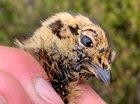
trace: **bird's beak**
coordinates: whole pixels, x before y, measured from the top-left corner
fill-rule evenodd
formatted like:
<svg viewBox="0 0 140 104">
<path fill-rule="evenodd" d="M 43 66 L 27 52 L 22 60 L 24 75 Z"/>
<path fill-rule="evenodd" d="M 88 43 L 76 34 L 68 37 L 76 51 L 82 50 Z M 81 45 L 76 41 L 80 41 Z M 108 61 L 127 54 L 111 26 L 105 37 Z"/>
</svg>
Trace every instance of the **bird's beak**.
<svg viewBox="0 0 140 104">
<path fill-rule="evenodd" d="M 95 76 L 96 78 L 97 76 L 97 80 L 98 79 L 106 85 L 109 85 L 111 80 L 111 74 L 110 70 L 104 70 L 99 66 L 93 63 L 87 63 L 86 65 L 89 71 L 93 73 Z"/>
</svg>

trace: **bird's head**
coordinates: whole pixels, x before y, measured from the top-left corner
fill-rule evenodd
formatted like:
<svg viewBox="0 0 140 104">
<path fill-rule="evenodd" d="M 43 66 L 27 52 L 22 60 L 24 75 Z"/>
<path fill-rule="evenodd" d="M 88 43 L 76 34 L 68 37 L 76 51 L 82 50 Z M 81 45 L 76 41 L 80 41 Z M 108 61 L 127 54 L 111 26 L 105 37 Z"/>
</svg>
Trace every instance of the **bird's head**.
<svg viewBox="0 0 140 104">
<path fill-rule="evenodd" d="M 32 41 L 37 40 L 36 38 L 41 37 L 41 42 L 37 43 L 39 42 L 33 43 L 42 45 L 39 43 L 43 42 L 43 46 L 48 53 L 52 56 L 54 61 L 57 62 L 59 61 L 59 64 L 62 64 L 66 66 L 64 67 L 69 67 L 70 64 L 73 76 L 79 78 L 80 80 L 87 79 L 94 76 L 98 78 L 101 81 L 106 84 L 109 84 L 111 79 L 111 75 L 110 70 L 116 54 L 109 42 L 108 38 L 105 32 L 101 27 L 100 25 L 95 22 L 91 20 L 85 16 L 78 14 L 72 14 L 65 12 L 61 13 L 59 13 L 49 18 L 43 22 L 42 21 L 42 26 L 36 31 L 32 38 Z M 31 47 L 34 45 L 30 45 Z"/>
<path fill-rule="evenodd" d="M 58 50 L 59 56 L 62 56 L 64 60 L 68 60 L 71 62 L 74 71 L 78 72 L 78 75 L 76 73 L 75 76 L 76 76 L 80 75 L 82 80 L 83 79 L 88 78 L 94 76 L 98 78 L 101 81 L 106 84 L 109 84 L 111 79 L 111 75 L 110 70 L 116 54 L 109 42 L 108 38 L 105 32 L 101 27 L 100 25 L 86 17 L 82 15 L 78 14 L 70 14 L 65 12 L 63 13 L 59 13 L 51 17 L 44 22 L 43 21 L 43 26 L 47 26 L 57 38 L 55 41 L 57 48 L 54 50 Z M 65 64 L 67 64 L 67 61 L 65 61 Z"/>
</svg>

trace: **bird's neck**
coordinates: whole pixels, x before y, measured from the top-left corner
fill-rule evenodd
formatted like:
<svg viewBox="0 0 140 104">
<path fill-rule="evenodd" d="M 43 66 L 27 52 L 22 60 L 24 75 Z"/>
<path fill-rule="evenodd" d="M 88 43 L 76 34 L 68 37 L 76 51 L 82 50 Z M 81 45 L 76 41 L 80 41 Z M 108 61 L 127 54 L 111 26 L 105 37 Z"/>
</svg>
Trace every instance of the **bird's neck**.
<svg viewBox="0 0 140 104">
<path fill-rule="evenodd" d="M 64 57 L 59 56 L 59 59 L 54 60 L 56 59 L 53 58 L 53 54 L 49 54 L 48 52 L 44 50 L 40 50 L 37 54 L 37 58 L 44 69 L 47 73 L 51 81 L 58 80 L 58 81 L 62 81 L 62 83 L 68 83 L 68 81 L 73 81 L 77 80 L 77 78 L 74 74 L 73 76 L 73 73 L 76 73 L 74 69 L 74 65 L 75 61 L 71 61 L 71 60 L 68 61 L 67 57 L 62 56 Z"/>
</svg>

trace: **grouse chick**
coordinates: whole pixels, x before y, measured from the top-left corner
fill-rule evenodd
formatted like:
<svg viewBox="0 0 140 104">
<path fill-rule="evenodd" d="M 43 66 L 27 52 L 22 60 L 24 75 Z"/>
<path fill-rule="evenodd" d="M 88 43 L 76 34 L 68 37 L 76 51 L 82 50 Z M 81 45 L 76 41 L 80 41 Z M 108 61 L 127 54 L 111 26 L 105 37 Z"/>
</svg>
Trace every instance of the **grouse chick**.
<svg viewBox="0 0 140 104">
<path fill-rule="evenodd" d="M 80 89 L 76 87 L 76 84 L 81 81 L 86 80 L 95 76 L 98 79 L 107 85 L 110 83 L 110 70 L 116 54 L 109 42 L 108 38 L 105 32 L 101 27 L 99 24 L 80 14 L 71 14 L 67 12 L 61 12 L 63 13 L 58 13 L 54 15 L 42 22 L 42 26 L 38 29 L 35 32 L 31 37 L 23 41 L 20 41 L 16 39 L 15 42 L 18 47 L 18 48 L 22 49 L 26 51 L 35 57 L 40 63 L 46 72 L 49 78 L 52 85 L 56 91 L 61 97 L 65 103 L 66 104 L 76 104 L 75 100 L 74 99 L 78 96 Z"/>
</svg>

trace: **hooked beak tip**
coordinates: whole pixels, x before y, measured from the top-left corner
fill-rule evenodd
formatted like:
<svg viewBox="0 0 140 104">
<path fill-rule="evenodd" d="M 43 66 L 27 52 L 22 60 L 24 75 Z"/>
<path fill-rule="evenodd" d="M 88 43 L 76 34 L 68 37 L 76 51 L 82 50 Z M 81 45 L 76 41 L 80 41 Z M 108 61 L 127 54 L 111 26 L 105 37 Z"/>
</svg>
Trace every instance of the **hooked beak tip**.
<svg viewBox="0 0 140 104">
<path fill-rule="evenodd" d="M 102 74 L 97 73 L 97 78 L 101 81 L 106 85 L 109 85 L 111 81 L 111 75 L 110 70 L 105 70 L 101 69 L 103 70 L 102 73 Z"/>
<path fill-rule="evenodd" d="M 102 68 L 95 64 L 92 64 L 93 68 L 94 66 L 95 75 L 98 79 L 106 85 L 109 85 L 111 81 L 111 73 L 110 69 L 107 70 L 103 70 Z"/>
</svg>

